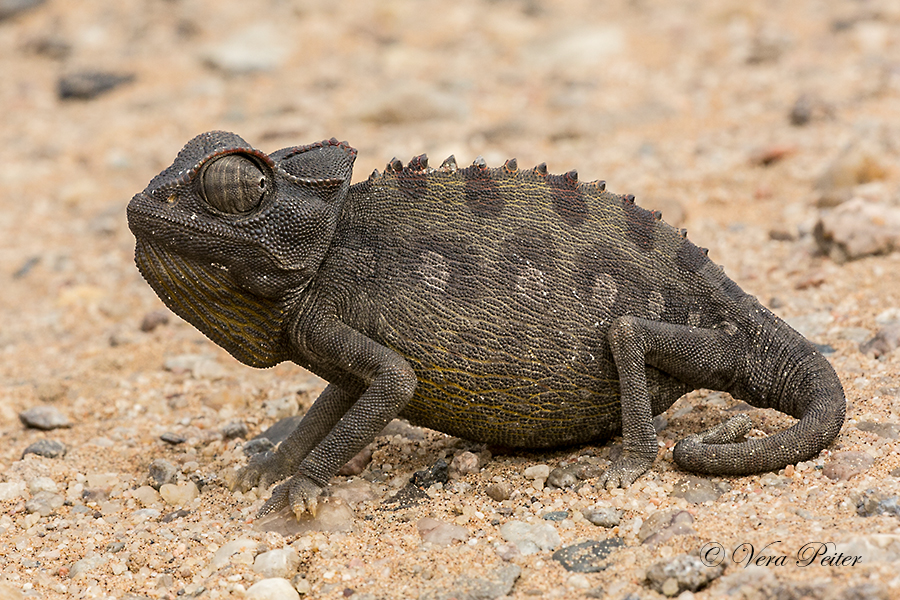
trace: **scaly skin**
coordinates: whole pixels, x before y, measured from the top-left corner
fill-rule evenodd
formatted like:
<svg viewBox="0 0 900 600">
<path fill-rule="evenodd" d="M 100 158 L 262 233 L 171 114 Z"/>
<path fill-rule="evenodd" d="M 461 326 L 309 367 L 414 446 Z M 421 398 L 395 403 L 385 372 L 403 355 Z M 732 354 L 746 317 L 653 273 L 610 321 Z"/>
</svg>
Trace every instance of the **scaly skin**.
<svg viewBox="0 0 900 600">
<path fill-rule="evenodd" d="M 548 174 L 545 165 L 521 172 L 514 160 L 491 170 L 480 160 L 461 170 L 451 158 L 435 171 L 421 155 L 405 166 L 396 160 L 364 182 L 349 186 L 355 150 L 335 140 L 263 154 L 232 133 L 212 132 L 189 141 L 174 163 L 128 204 L 128 219 L 136 238 L 136 262 L 144 277 L 170 308 L 246 364 L 263 368 L 290 359 L 331 383 L 291 435 L 275 452 L 253 461 L 238 474 L 234 487 L 245 490 L 293 476 L 276 488 L 261 514 L 290 505 L 297 515 L 315 511 L 316 496 L 340 467 L 371 441 L 394 416 L 460 437 L 509 447 L 542 448 L 599 441 L 623 434 L 623 454 L 600 479 L 607 488 L 629 485 L 651 466 L 658 450 L 651 419 L 691 389 L 725 390 L 755 406 L 774 408 L 800 419 L 794 426 L 765 439 L 734 443 L 750 426 L 745 416 L 685 439 L 675 449 L 676 463 L 690 470 L 725 475 L 773 470 L 815 455 L 835 438 L 844 421 L 843 387 L 828 362 L 805 339 L 744 292 L 681 233 L 634 204 L 633 197 L 608 194 L 602 182 L 580 184 L 574 171 L 559 176 Z"/>
</svg>

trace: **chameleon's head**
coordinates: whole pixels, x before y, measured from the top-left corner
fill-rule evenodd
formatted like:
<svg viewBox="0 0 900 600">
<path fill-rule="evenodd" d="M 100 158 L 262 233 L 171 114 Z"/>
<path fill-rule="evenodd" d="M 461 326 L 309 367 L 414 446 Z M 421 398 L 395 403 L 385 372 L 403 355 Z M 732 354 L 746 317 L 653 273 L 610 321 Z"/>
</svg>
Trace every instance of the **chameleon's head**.
<svg viewBox="0 0 900 600">
<path fill-rule="evenodd" d="M 288 302 L 302 290 L 317 270 L 330 243 L 349 182 L 356 150 L 334 140 L 280 150 L 270 156 L 252 148 L 236 134 L 216 131 L 198 135 L 183 148 L 171 166 L 155 177 L 144 191 L 134 196 L 127 208 L 129 226 L 136 238 L 135 261 L 141 273 L 167 306 L 245 364 L 268 367 L 285 359 L 284 315 Z"/>
</svg>

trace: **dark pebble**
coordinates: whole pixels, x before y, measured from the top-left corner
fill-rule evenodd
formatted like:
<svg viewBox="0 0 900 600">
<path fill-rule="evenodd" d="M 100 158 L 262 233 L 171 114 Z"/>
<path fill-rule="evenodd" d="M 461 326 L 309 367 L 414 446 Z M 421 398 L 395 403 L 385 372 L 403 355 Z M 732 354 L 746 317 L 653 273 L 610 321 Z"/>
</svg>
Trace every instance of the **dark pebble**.
<svg viewBox="0 0 900 600">
<path fill-rule="evenodd" d="M 150 332 L 160 326 L 168 324 L 169 320 L 169 312 L 162 310 L 156 310 L 148 313 L 142 319 L 140 326 L 140 330 L 144 332 Z"/>
<path fill-rule="evenodd" d="M 19 279 L 25 277 L 40 261 L 41 256 L 32 256 L 25 261 L 13 274 L 13 279 Z"/>
<path fill-rule="evenodd" d="M 28 454 L 35 454 L 49 459 L 59 458 L 66 455 L 67 449 L 66 445 L 56 440 L 48 439 L 42 439 L 28 446 L 24 451 L 22 457 Z"/>
<path fill-rule="evenodd" d="M 541 517 L 545 520 L 554 521 L 561 521 L 565 519 L 569 516 L 569 511 L 553 511 L 546 513 Z"/>
<path fill-rule="evenodd" d="M 275 445 L 272 441 L 266 438 L 261 438 L 257 437 L 248 441 L 242 446 L 242 450 L 246 456 L 253 456 L 274 449 Z"/>
<path fill-rule="evenodd" d="M 624 546 L 624 539 L 616 537 L 598 541 L 590 540 L 561 548 L 553 553 L 552 558 L 561 563 L 565 569 L 572 572 L 589 573 L 598 572 L 607 568 L 606 557 L 614 550 Z"/>
<path fill-rule="evenodd" d="M 65 100 L 73 99 L 84 100 L 90 100 L 123 84 L 133 80 L 134 76 L 130 74 L 125 75 L 98 71 L 81 71 L 61 76 L 57 83 L 57 92 L 60 99 Z"/>
<path fill-rule="evenodd" d="M 793 125 L 798 126 L 806 125 L 812 118 L 813 104 L 811 97 L 807 94 L 801 94 L 797 99 L 792 107 L 789 116 L 790 123 Z"/>
<path fill-rule="evenodd" d="M 6 19 L 26 10 L 28 10 L 43 4 L 45 0 L 0 0 L 0 20 Z"/>
<path fill-rule="evenodd" d="M 167 523 L 179 518 L 181 518 L 189 515 L 190 511 L 180 509 L 175 511 L 168 513 L 160 518 L 160 522 Z"/>
<path fill-rule="evenodd" d="M 150 484 L 154 489 L 159 490 L 162 485 L 175 482 L 179 470 L 171 463 L 163 459 L 156 459 L 151 464 L 149 468 L 149 479 Z"/>
<path fill-rule="evenodd" d="M 449 464 L 443 459 L 438 459 L 434 465 L 429 469 L 421 470 L 414 473 L 410 481 L 411 484 L 423 489 L 426 489 L 437 483 L 446 484 L 449 480 Z"/>
<path fill-rule="evenodd" d="M 883 514 L 887 514 L 900 517 L 900 496 L 886 496 L 878 490 L 867 490 L 857 503 L 857 512 L 860 516 L 867 517 Z"/>
<path fill-rule="evenodd" d="M 221 430 L 223 437 L 228 440 L 236 438 L 246 438 L 249 432 L 247 424 L 242 421 L 233 421 L 224 426 Z"/>
<path fill-rule="evenodd" d="M 172 445 L 176 445 L 181 444 L 185 442 L 187 438 L 183 436 L 176 434 L 172 432 L 166 432 L 160 435 L 160 440 L 167 443 Z"/>
</svg>

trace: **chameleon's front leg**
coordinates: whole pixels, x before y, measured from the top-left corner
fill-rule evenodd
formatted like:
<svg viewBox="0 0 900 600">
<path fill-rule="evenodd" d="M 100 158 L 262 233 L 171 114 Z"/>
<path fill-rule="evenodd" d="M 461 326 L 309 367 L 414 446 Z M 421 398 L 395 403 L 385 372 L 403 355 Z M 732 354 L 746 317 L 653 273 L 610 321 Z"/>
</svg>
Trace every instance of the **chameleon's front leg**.
<svg viewBox="0 0 900 600">
<path fill-rule="evenodd" d="M 375 436 L 390 422 L 411 399 L 417 380 L 412 368 L 400 355 L 339 322 L 321 320 L 299 345 L 312 350 L 326 370 L 348 373 L 364 383 L 365 389 L 337 422 L 300 462 L 292 478 L 278 486 L 260 511 L 260 517 L 289 505 L 298 517 L 308 512 L 315 513 L 318 494 L 336 472 L 363 448 L 374 440 Z M 352 402 L 353 398 L 345 396 L 343 400 Z M 299 428 L 291 437 L 298 435 Z"/>
<path fill-rule="evenodd" d="M 297 472 L 298 467 L 311 450 L 322 441 L 335 425 L 359 397 L 361 393 L 351 394 L 333 384 L 329 384 L 319 396 L 294 430 L 279 446 L 274 452 L 265 452 L 254 455 L 248 464 L 237 473 L 230 488 L 245 492 L 256 486 L 261 490 Z"/>
</svg>

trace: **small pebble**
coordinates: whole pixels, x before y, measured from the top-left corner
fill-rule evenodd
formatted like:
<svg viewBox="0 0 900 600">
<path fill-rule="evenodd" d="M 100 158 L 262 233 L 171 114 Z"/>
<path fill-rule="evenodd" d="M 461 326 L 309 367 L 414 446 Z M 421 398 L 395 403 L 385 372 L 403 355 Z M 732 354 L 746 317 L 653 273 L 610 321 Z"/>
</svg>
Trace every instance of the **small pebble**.
<svg viewBox="0 0 900 600">
<path fill-rule="evenodd" d="M 57 493 L 59 490 L 58 486 L 52 478 L 46 477 L 36 477 L 28 481 L 28 489 L 31 494 L 36 494 L 40 492 L 46 492 Z"/>
<path fill-rule="evenodd" d="M 97 556 L 87 557 L 82 559 L 74 563 L 69 569 L 69 579 L 76 579 L 97 568 L 106 563 L 107 559 L 106 555 L 95 555 Z"/>
<path fill-rule="evenodd" d="M 420 600 L 449 600 L 454 598 L 459 599 L 480 599 L 489 600 L 506 596 L 511 592 L 514 585 L 521 573 L 521 567 L 514 564 L 508 564 L 497 568 L 489 569 L 477 576 L 467 575 L 461 575 L 447 588 L 436 589 L 434 594 L 427 592 L 420 596 Z"/>
<path fill-rule="evenodd" d="M 296 550 L 290 547 L 276 549 L 261 553 L 255 557 L 253 565 L 253 570 L 266 578 L 281 578 L 288 579 L 294 576 L 300 564 L 300 559 Z"/>
<path fill-rule="evenodd" d="M 900 247 L 900 207 L 870 202 L 860 198 L 853 198 L 822 214 L 814 228 L 813 233 L 820 250 L 838 264 L 868 256 L 888 253 Z"/>
<path fill-rule="evenodd" d="M 244 600 L 299 600 L 300 596 L 289 580 L 282 578 L 268 578 L 260 581 L 251 586 L 243 595 Z"/>
<path fill-rule="evenodd" d="M 53 459 L 65 456 L 67 449 L 66 445 L 60 441 L 49 439 L 42 439 L 31 444 L 23 450 L 22 458 L 29 454 L 33 454 L 47 458 Z"/>
<path fill-rule="evenodd" d="M 607 568 L 606 558 L 613 550 L 625 546 L 622 538 L 615 537 L 604 540 L 590 540 L 561 548 L 553 553 L 552 558 L 560 563 L 568 571 L 580 573 L 589 573 L 598 572 Z"/>
<path fill-rule="evenodd" d="M 562 489 L 574 487 L 579 483 L 578 473 L 583 469 L 581 465 L 576 463 L 563 467 L 557 467 L 550 471 L 546 479 L 546 483 L 551 486 Z"/>
<path fill-rule="evenodd" d="M 262 403 L 262 410 L 267 418 L 279 420 L 295 416 L 298 414 L 300 408 L 297 395 L 293 394 L 288 396 L 267 400 Z"/>
<path fill-rule="evenodd" d="M 895 350 L 900 344 L 900 322 L 895 322 L 881 328 L 872 338 L 860 344 L 859 348 L 860 352 L 871 356 L 876 359 L 889 354 Z"/>
<path fill-rule="evenodd" d="M 691 503 L 698 504 L 716 500 L 724 493 L 729 490 L 731 486 L 725 483 L 715 484 L 708 479 L 691 475 L 689 475 L 675 483 L 671 496 L 677 498 L 683 498 Z"/>
<path fill-rule="evenodd" d="M 555 549 L 561 542 L 560 537 L 554 526 L 547 522 L 531 524 L 520 521 L 509 521 L 500 527 L 500 533 L 505 540 L 516 545 L 520 554 L 528 555 L 543 551 Z"/>
<path fill-rule="evenodd" d="M 832 455 L 829 461 L 824 464 L 823 473 L 828 479 L 845 481 L 860 473 L 864 472 L 874 465 L 874 457 L 866 452 L 850 451 L 842 451 Z"/>
<path fill-rule="evenodd" d="M 523 475 L 526 479 L 533 480 L 538 480 L 538 479 L 546 481 L 550 473 L 550 469 L 548 465 L 542 464 L 534 465 L 528 467 L 524 470 Z"/>
<path fill-rule="evenodd" d="M 53 513 L 64 504 L 65 498 L 61 495 L 46 491 L 39 491 L 32 498 L 25 502 L 25 510 L 29 513 L 36 513 L 42 516 L 47 516 Z"/>
<path fill-rule="evenodd" d="M 165 484 L 161 486 L 159 491 L 160 495 L 168 504 L 178 507 L 187 505 L 195 499 L 199 497 L 200 492 L 195 483 L 191 481 L 187 481 L 180 484 Z"/>
<path fill-rule="evenodd" d="M 622 515 L 622 511 L 616 509 L 611 507 L 600 507 L 598 508 L 592 508 L 582 511 L 585 518 L 594 525 L 609 528 L 619 525 Z"/>
<path fill-rule="evenodd" d="M 159 490 L 162 485 L 174 483 L 178 473 L 178 469 L 168 461 L 161 459 L 156 459 L 151 464 L 148 472 L 150 483 L 154 489 Z"/>
<path fill-rule="evenodd" d="M 857 513 L 863 517 L 868 517 L 883 514 L 889 514 L 900 518 L 900 496 L 895 495 L 889 496 L 883 493 L 879 490 L 867 490 L 861 497 L 857 504 Z"/>
<path fill-rule="evenodd" d="M 227 440 L 238 438 L 246 438 L 249 432 L 247 424 L 242 421 L 232 421 L 224 426 L 221 430 L 223 437 Z"/>
<path fill-rule="evenodd" d="M 505 542 L 497 545 L 494 549 L 496 554 L 503 560 L 508 561 L 520 555 L 518 548 L 514 542 Z"/>
<path fill-rule="evenodd" d="M 171 445 L 176 445 L 184 443 L 188 439 L 181 435 L 170 432 L 165 432 L 160 435 L 160 440 Z"/>
<path fill-rule="evenodd" d="M 144 332 L 150 332 L 160 326 L 168 324 L 170 316 L 170 312 L 163 310 L 154 310 L 144 315 L 140 325 L 140 330 Z"/>
<path fill-rule="evenodd" d="M 65 428 L 70 426 L 69 418 L 58 409 L 52 406 L 40 405 L 25 410 L 19 413 L 19 417 L 22 423 L 27 427 L 43 430 L 52 430 L 58 428 Z"/>
<path fill-rule="evenodd" d="M 644 544 L 651 546 L 660 545 L 679 535 L 698 535 L 692 526 L 694 520 L 692 515 L 688 512 L 683 510 L 671 509 L 652 513 L 642 524 L 638 534 L 638 539 Z"/>
<path fill-rule="evenodd" d="M 63 100 L 90 100 L 134 79 L 132 74 L 120 74 L 96 71 L 80 71 L 61 76 L 58 80 L 57 85 L 58 97 Z"/>
<path fill-rule="evenodd" d="M 469 536 L 469 531 L 465 527 L 444 522 L 431 518 L 426 517 L 419 520 L 416 525 L 419 534 L 423 542 L 429 542 L 437 546 L 446 546 L 455 541 L 465 541 Z"/>
<path fill-rule="evenodd" d="M 500 482 L 489 485 L 485 490 L 485 494 L 494 500 L 498 502 L 509 499 L 513 489 L 510 483 L 506 482 Z"/>
<path fill-rule="evenodd" d="M 569 511 L 562 511 L 554 511 L 546 513 L 541 517 L 545 520 L 561 522 L 569 516 Z"/>
<path fill-rule="evenodd" d="M 665 595 L 671 597 L 685 591 L 695 592 L 709 584 L 713 580 L 721 576 L 724 571 L 723 565 L 706 566 L 698 557 L 684 554 L 672 558 L 657 562 L 650 567 L 646 574 L 647 581 L 652 589 Z"/>
<path fill-rule="evenodd" d="M 452 479 L 457 479 L 465 475 L 472 473 L 477 473 L 481 467 L 480 461 L 478 455 L 468 451 L 464 451 L 456 455 L 452 460 L 449 467 L 449 477 Z"/>
</svg>

